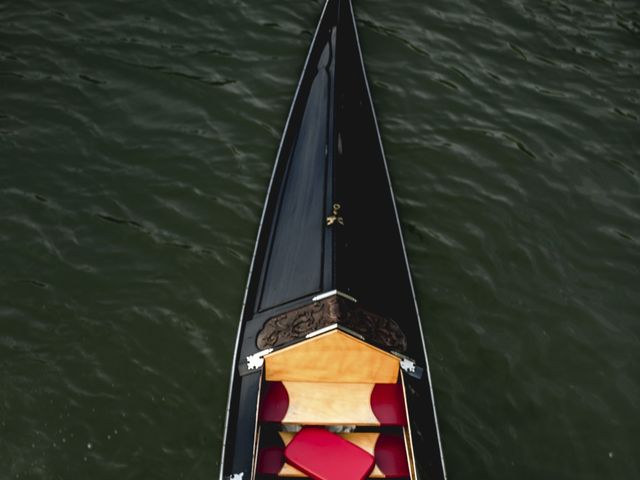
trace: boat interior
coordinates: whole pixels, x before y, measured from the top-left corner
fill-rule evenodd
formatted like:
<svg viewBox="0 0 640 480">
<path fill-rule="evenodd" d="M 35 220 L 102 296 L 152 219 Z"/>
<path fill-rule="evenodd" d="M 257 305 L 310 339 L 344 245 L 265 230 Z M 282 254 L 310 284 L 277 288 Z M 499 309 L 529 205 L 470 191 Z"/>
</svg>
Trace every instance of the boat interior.
<svg viewBox="0 0 640 480">
<path fill-rule="evenodd" d="M 292 477 L 322 479 L 332 470 L 334 477 L 349 480 L 368 478 L 386 478 L 415 479 L 415 474 L 407 415 L 403 377 L 399 358 L 362 340 L 350 332 L 336 328 L 309 334 L 305 339 L 265 355 L 258 409 L 258 421 L 254 460 L 254 478 Z"/>
</svg>

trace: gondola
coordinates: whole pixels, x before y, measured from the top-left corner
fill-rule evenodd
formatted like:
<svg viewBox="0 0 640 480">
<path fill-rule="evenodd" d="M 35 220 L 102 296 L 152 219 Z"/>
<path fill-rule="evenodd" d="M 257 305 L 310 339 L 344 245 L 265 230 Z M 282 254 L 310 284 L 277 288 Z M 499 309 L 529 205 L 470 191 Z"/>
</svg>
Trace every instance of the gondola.
<svg viewBox="0 0 640 480">
<path fill-rule="evenodd" d="M 423 335 L 396 208 L 364 66 L 350 0 L 327 0 L 319 20 L 283 133 L 260 224 L 241 315 L 232 368 L 220 473 L 220 480 L 243 480 L 303 477 L 324 480 L 353 480 L 367 478 L 443 480 L 446 476 Z"/>
</svg>

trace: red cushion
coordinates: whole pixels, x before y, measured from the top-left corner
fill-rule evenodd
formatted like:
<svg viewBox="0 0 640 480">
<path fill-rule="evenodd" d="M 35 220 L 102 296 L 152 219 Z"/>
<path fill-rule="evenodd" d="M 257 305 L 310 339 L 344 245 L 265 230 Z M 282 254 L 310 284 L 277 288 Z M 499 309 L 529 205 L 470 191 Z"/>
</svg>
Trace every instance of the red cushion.
<svg viewBox="0 0 640 480">
<path fill-rule="evenodd" d="M 362 480 L 368 477 L 374 466 L 374 457 L 364 450 L 333 433 L 321 428 L 306 427 L 296 434 L 285 450 L 285 456 L 288 463 L 305 473 L 311 478 L 317 480 Z"/>
<path fill-rule="evenodd" d="M 381 425 L 407 425 L 407 421 L 402 388 L 401 384 L 376 384 L 371 395 L 371 409 Z"/>
<path fill-rule="evenodd" d="M 264 385 L 264 390 L 260 407 L 259 420 L 262 422 L 281 422 L 287 412 L 289 405 L 289 397 L 286 389 L 282 382 L 266 382 Z"/>
<path fill-rule="evenodd" d="M 277 475 L 281 470 L 284 464 L 283 448 L 279 447 L 268 447 L 263 449 L 259 452 L 257 466 L 257 470 L 259 474 Z"/>
<path fill-rule="evenodd" d="M 401 436 L 380 434 L 375 446 L 375 462 L 377 466 L 382 472 L 386 478 L 401 478 L 410 476 L 404 440 Z"/>
</svg>

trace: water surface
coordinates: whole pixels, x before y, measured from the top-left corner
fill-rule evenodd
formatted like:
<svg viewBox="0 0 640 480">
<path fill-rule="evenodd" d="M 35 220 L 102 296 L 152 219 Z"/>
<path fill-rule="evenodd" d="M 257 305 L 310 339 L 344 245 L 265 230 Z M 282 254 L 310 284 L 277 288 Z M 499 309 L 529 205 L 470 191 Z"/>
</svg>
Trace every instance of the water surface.
<svg viewBox="0 0 640 480">
<path fill-rule="evenodd" d="M 230 364 L 243 291 L 262 204 L 282 127 L 321 6 L 319 1 L 98 2 L 23 0 L 0 6 L 0 479 L 211 479 L 217 476 Z M 426 333 L 447 467 L 451 479 L 635 480 L 640 477 L 637 443 L 640 433 L 640 272 L 640 9 L 636 2 L 588 1 L 574 2 L 362 0 L 355 2 L 364 53 L 397 198 Z"/>
</svg>

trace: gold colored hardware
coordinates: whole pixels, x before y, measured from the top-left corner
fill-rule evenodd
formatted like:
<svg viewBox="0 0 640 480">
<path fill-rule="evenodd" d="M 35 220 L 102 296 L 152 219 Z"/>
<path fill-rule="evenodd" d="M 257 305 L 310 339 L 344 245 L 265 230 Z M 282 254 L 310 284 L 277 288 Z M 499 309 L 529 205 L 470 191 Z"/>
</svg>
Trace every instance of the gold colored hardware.
<svg viewBox="0 0 640 480">
<path fill-rule="evenodd" d="M 327 226 L 331 226 L 335 224 L 336 223 L 340 225 L 344 225 L 344 222 L 343 217 L 339 216 L 339 211 L 341 207 L 340 203 L 335 203 L 333 206 L 333 211 L 332 215 L 327 217 L 326 220 L 326 224 Z"/>
</svg>

